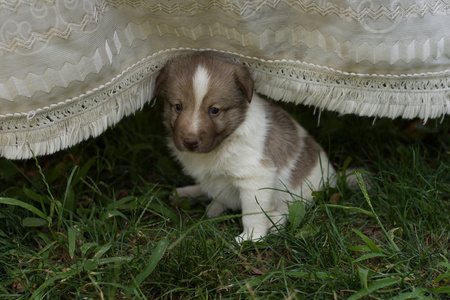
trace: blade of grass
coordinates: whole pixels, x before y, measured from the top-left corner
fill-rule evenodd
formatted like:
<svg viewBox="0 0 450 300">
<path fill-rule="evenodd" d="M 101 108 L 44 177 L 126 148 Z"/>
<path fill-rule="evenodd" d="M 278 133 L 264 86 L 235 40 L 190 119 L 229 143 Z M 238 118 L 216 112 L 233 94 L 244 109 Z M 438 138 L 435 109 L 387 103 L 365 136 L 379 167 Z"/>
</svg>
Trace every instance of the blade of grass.
<svg viewBox="0 0 450 300">
<path fill-rule="evenodd" d="M 380 253 L 371 253 L 363 255 L 353 261 L 355 262 L 359 262 L 364 261 L 364 260 L 373 258 L 378 257 L 386 257 L 387 255 Z"/>
<path fill-rule="evenodd" d="M 358 267 L 358 273 L 362 287 L 366 289 L 368 289 L 368 283 L 369 271 L 371 270 L 364 268 Z"/>
<path fill-rule="evenodd" d="M 22 220 L 22 226 L 27 227 L 39 227 L 46 226 L 48 225 L 48 221 L 44 219 L 40 218 L 31 217 L 27 217 Z"/>
<path fill-rule="evenodd" d="M 76 166 L 75 166 L 72 171 L 69 177 L 68 181 L 66 185 L 66 189 L 64 195 L 62 206 L 61 210 L 59 212 L 59 216 L 57 225 L 57 229 L 60 230 L 63 218 L 63 213 L 67 203 L 67 201 L 69 198 L 71 183 L 76 171 L 78 167 Z M 69 204 L 72 206 L 73 206 L 74 202 Z M 71 199 L 72 202 L 75 200 L 73 199 Z"/>
<path fill-rule="evenodd" d="M 292 230 L 298 228 L 301 222 L 306 214 L 306 209 L 304 204 L 300 201 L 294 201 L 289 207 L 289 222 L 291 226 Z"/>
<path fill-rule="evenodd" d="M 52 219 L 55 208 L 58 209 L 60 205 L 59 201 L 58 200 L 57 202 L 52 193 L 42 169 L 33 150 L 28 143 L 28 146 L 32 154 L 35 161 L 35 164 L 38 169 L 39 173 L 40 174 L 45 185 L 49 196 L 51 201 L 50 210 L 50 215 L 49 213 L 50 220 Z"/>
<path fill-rule="evenodd" d="M 417 291 L 404 293 L 394 296 L 396 297 L 391 298 L 391 300 L 399 300 L 414 299 L 418 300 L 425 299 L 430 299 L 429 297 L 425 296 L 425 294 L 426 290 L 422 291 Z"/>
<path fill-rule="evenodd" d="M 55 282 L 55 281 L 63 279 L 66 279 L 78 273 L 79 271 L 75 269 L 69 269 L 68 271 L 61 273 L 58 274 L 48 279 L 36 289 L 32 295 L 31 295 L 30 299 L 43 299 L 44 297 L 41 293 L 49 286 Z"/>
<path fill-rule="evenodd" d="M 400 250 L 394 241 L 391 235 L 387 232 L 385 228 L 375 211 L 373 207 L 366 187 L 362 176 L 359 172 L 356 172 L 356 179 L 359 186 L 363 194 L 365 199 L 369 205 L 371 209 L 371 210 L 375 217 L 386 238 L 390 242 L 391 246 L 395 251 L 399 252 Z"/>
<path fill-rule="evenodd" d="M 78 230 L 72 226 L 68 228 L 68 234 L 67 232 L 68 239 L 69 255 L 73 260 L 75 249 L 76 235 L 77 231 Z"/>
<path fill-rule="evenodd" d="M 375 245 L 375 243 L 369 238 L 361 232 L 359 230 L 353 229 L 352 228 L 353 232 L 354 232 L 363 239 L 363 240 L 372 251 L 376 253 L 382 253 L 381 249 Z"/>
<path fill-rule="evenodd" d="M 168 247 L 169 241 L 167 238 L 162 238 L 158 243 L 151 256 L 149 260 L 149 263 L 145 269 L 135 277 L 135 287 L 131 286 L 128 290 L 127 292 L 127 296 L 129 296 L 135 289 L 139 287 L 139 286 L 153 271 L 154 270 L 166 251 L 167 247 Z"/>
<path fill-rule="evenodd" d="M 35 207 L 29 204 L 19 200 L 10 198 L 0 198 L 0 204 L 4 204 L 8 205 L 19 206 L 26 209 L 40 217 L 48 222 L 52 221 L 51 220 L 51 218 L 47 216 L 41 211 Z"/>
<path fill-rule="evenodd" d="M 111 243 L 107 243 L 100 247 L 94 256 L 94 259 L 100 259 L 112 246 L 112 244 Z"/>
<path fill-rule="evenodd" d="M 340 205 L 334 204 L 324 204 L 322 205 L 318 205 L 319 207 L 323 207 L 325 206 L 331 208 L 337 208 L 346 210 L 350 210 L 365 214 L 372 217 L 376 217 L 376 215 L 374 213 L 364 209 L 357 207 L 352 207 Z"/>
<path fill-rule="evenodd" d="M 399 278 L 385 278 L 374 281 L 370 286 L 369 284 L 368 288 L 364 288 L 360 290 L 348 298 L 348 300 L 355 300 L 360 299 L 376 291 L 386 287 L 389 286 L 399 283 L 402 280 Z"/>
<path fill-rule="evenodd" d="M 25 186 L 24 186 L 22 190 L 24 193 L 29 199 L 39 203 L 42 205 L 45 204 L 49 205 L 51 202 L 49 199 L 49 197 L 44 195 L 41 195 L 29 189 Z M 45 207 L 45 206 L 44 205 L 42 209 L 46 214 Z"/>
</svg>

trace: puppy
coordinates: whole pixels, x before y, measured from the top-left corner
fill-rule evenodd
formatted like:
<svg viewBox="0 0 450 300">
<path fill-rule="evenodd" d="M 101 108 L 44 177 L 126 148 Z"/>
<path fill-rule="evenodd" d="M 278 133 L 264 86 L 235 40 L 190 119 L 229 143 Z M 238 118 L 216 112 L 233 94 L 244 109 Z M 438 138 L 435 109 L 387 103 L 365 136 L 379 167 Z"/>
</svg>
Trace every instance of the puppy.
<svg viewBox="0 0 450 300">
<path fill-rule="evenodd" d="M 206 54 L 194 54 L 173 59 L 160 72 L 155 83 L 154 95 L 162 94 L 165 98 L 164 123 L 170 133 L 168 145 L 176 158 L 183 165 L 185 172 L 194 178 L 199 185 L 177 188 L 178 196 L 198 197 L 205 194 L 213 200 L 207 211 L 207 217 L 217 217 L 227 209 L 242 211 L 243 232 L 237 237 L 237 241 L 248 240 L 255 241 L 265 236 L 274 224 L 279 225 L 285 223 L 289 203 L 298 200 L 312 202 L 312 192 L 323 187 L 329 180 L 333 181 L 336 172 L 330 164 L 325 152 L 299 124 L 278 106 L 262 99 L 253 92 L 254 83 L 248 70 L 244 66 L 236 65 Z"/>
</svg>

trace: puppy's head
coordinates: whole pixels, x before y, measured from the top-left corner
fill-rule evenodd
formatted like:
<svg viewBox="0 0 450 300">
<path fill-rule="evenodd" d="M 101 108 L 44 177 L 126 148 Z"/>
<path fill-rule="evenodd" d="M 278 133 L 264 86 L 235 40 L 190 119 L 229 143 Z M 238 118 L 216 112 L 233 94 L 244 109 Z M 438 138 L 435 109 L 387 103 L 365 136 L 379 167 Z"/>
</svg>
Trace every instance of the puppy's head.
<svg viewBox="0 0 450 300">
<path fill-rule="evenodd" d="M 178 150 L 205 153 L 212 151 L 238 127 L 244 121 L 248 107 L 253 95 L 253 81 L 249 72 L 245 67 L 232 64 L 211 56 L 203 54 L 197 54 L 188 56 L 181 56 L 169 62 L 160 72 L 155 82 L 154 96 L 161 94 L 165 97 L 165 124 L 172 136 L 175 145 Z"/>
</svg>

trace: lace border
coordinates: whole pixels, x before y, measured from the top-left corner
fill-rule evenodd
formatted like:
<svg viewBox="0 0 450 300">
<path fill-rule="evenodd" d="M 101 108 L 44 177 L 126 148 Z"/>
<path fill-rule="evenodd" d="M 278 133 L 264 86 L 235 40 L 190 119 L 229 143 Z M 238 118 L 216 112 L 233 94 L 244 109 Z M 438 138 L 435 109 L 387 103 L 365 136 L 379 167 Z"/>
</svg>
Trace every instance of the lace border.
<svg viewBox="0 0 450 300">
<path fill-rule="evenodd" d="M 159 69 L 173 56 L 194 51 L 208 51 L 236 62 L 247 65 L 251 70 L 256 81 L 256 91 L 274 99 L 310 105 L 344 114 L 351 113 L 367 116 L 397 118 L 438 118 L 450 113 L 450 72 L 415 74 L 392 76 L 347 73 L 297 61 L 270 61 L 212 49 L 196 49 L 178 48 L 158 52 L 138 62 L 104 85 L 72 99 L 25 114 L 6 115 L 0 116 L 0 156 L 12 159 L 31 158 L 30 147 L 36 155 L 47 155 L 74 145 L 91 137 L 97 136 L 109 127 L 114 125 L 124 117 L 142 108 L 144 104 L 150 102 L 155 77 Z"/>
</svg>

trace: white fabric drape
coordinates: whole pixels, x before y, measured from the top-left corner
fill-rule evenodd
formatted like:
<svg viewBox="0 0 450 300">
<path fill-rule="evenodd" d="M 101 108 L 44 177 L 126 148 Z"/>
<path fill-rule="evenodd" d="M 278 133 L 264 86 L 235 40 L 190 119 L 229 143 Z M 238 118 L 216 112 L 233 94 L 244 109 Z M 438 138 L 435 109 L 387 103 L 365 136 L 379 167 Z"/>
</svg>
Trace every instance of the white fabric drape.
<svg viewBox="0 0 450 300">
<path fill-rule="evenodd" d="M 418 1 L 396 0 L 256 0 L 252 1 L 220 0 L 147 1 L 143 0 L 1 0 L 0 5 L 0 155 L 12 159 L 31 157 L 30 147 L 36 155 L 49 154 L 101 133 L 107 128 L 138 109 L 151 100 L 152 85 L 157 72 L 169 58 L 186 52 L 209 51 L 249 67 L 256 81 L 256 90 L 276 100 L 292 101 L 330 110 L 361 115 L 428 119 L 442 117 L 450 112 L 450 0 L 426 0 Z"/>
</svg>

